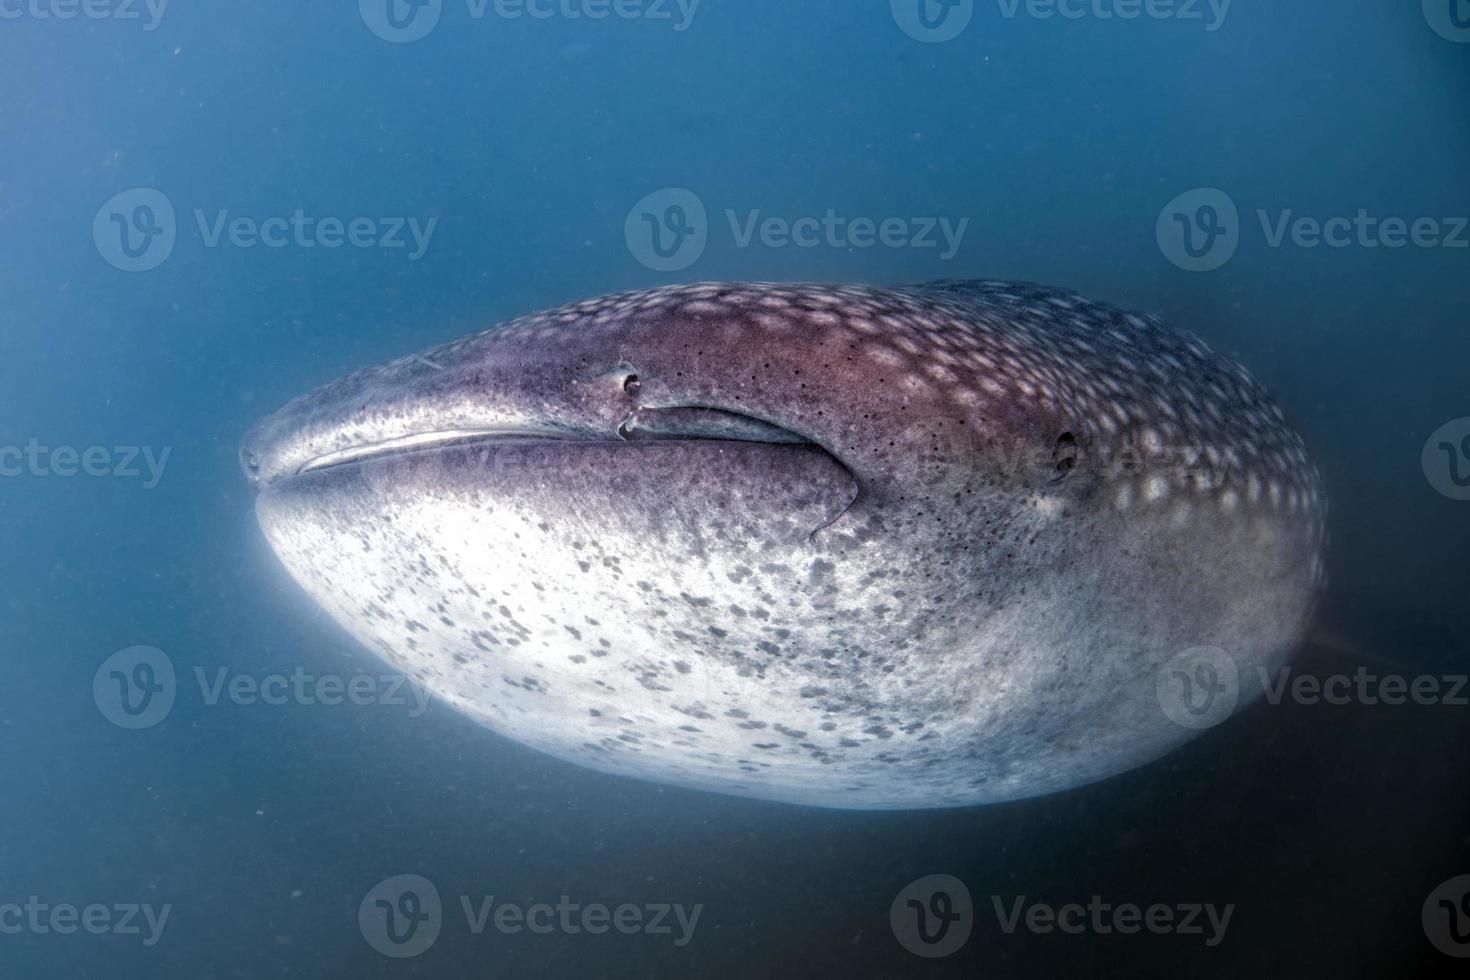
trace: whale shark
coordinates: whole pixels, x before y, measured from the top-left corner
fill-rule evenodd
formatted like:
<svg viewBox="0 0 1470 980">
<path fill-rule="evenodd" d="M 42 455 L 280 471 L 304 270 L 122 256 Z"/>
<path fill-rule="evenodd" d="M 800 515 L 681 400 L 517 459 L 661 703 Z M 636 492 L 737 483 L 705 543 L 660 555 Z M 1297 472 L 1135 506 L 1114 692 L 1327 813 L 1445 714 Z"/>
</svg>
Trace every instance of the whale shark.
<svg viewBox="0 0 1470 980">
<path fill-rule="evenodd" d="M 1001 802 L 1069 789 L 1149 763 L 1198 734 L 1161 703 L 1160 673 L 1185 650 L 1220 650 L 1240 672 L 1279 668 L 1301 640 L 1321 586 L 1327 505 L 1318 473 L 1281 409 L 1245 369 L 1184 330 L 1058 289 L 1017 282 L 949 280 L 899 288 L 761 283 L 698 283 L 618 293 L 511 320 L 464 339 L 343 377 L 287 404 L 243 439 L 240 464 L 256 492 L 256 517 L 275 554 L 309 596 L 357 639 L 442 700 L 516 742 L 594 770 L 697 789 L 811 806 L 856 809 L 951 807 Z"/>
</svg>

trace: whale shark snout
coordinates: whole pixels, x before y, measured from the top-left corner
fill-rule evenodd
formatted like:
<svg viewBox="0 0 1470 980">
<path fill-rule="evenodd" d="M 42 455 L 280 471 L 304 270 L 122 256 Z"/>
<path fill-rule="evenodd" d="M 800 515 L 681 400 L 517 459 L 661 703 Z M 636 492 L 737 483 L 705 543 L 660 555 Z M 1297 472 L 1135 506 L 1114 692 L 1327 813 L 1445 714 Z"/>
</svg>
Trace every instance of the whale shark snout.
<svg viewBox="0 0 1470 980">
<path fill-rule="evenodd" d="M 518 742 L 605 771 L 730 793 L 827 806 L 869 808 L 966 805 L 1057 791 L 1141 764 L 1182 743 L 1192 732 L 1160 708 L 1159 668 L 1185 648 L 1221 647 L 1242 670 L 1281 662 L 1300 636 L 1319 578 L 1325 502 L 1300 440 L 1246 371 L 1163 324 L 1038 286 L 948 281 L 909 289 L 712 283 L 621 294 L 523 318 L 427 352 L 347 376 L 287 405 L 248 435 L 240 451 L 264 533 L 287 568 L 317 602 L 370 647 L 448 702 Z"/>
</svg>

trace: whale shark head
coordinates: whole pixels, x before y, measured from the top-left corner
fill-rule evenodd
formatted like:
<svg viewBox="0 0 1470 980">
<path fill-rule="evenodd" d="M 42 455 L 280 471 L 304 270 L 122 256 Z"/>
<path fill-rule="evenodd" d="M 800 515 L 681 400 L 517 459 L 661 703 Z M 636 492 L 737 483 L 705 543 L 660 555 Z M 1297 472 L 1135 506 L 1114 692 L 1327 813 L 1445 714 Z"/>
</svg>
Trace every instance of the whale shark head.
<svg viewBox="0 0 1470 980">
<path fill-rule="evenodd" d="M 344 378 L 290 403 L 251 432 L 240 452 L 266 536 L 293 576 L 344 626 L 443 699 L 516 740 L 592 768 L 715 790 L 833 807 L 955 806 L 1032 795 L 1099 778 L 1158 756 L 1191 733 L 1160 710 L 1154 679 L 1173 653 L 1206 645 L 1227 650 L 1242 667 L 1281 660 L 1300 632 L 1320 570 L 1321 496 L 1301 443 L 1246 372 L 1164 325 L 1038 286 L 950 281 L 905 289 L 709 283 L 620 294 L 512 321 L 475 336 Z"/>
</svg>

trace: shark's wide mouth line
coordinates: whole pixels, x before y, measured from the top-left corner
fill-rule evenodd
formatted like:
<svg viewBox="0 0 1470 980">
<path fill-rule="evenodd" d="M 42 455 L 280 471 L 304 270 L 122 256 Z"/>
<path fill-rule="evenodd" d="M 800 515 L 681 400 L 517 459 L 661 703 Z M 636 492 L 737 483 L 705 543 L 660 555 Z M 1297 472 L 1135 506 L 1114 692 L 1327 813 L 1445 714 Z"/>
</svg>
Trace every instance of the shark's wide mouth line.
<svg viewBox="0 0 1470 980">
<path fill-rule="evenodd" d="M 543 431 L 487 428 L 483 429 L 453 429 L 410 434 L 373 443 L 354 446 L 320 455 L 302 464 L 294 475 L 300 475 L 324 469 L 359 463 L 372 459 L 469 443 L 508 440 L 528 440 L 549 441 L 566 437 Z"/>
<path fill-rule="evenodd" d="M 699 406 L 687 406 L 668 409 L 639 409 L 630 414 L 618 427 L 616 434 L 602 437 L 549 428 L 513 427 L 457 428 L 414 433 L 337 450 L 314 457 L 297 468 L 296 476 L 331 468 L 351 465 L 377 459 L 463 445 L 508 442 L 618 443 L 623 442 L 716 441 L 782 445 L 815 445 L 811 439 L 776 425 L 743 414 Z"/>
</svg>

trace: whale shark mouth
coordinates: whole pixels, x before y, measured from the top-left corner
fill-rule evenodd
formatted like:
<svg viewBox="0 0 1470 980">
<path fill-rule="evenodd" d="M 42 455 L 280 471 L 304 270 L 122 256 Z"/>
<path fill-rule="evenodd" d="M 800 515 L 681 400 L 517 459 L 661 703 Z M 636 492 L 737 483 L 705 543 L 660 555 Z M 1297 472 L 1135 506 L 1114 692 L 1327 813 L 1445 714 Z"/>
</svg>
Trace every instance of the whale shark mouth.
<svg viewBox="0 0 1470 980">
<path fill-rule="evenodd" d="M 452 429 L 417 433 L 350 447 L 318 456 L 302 464 L 296 471 L 297 476 L 321 470 L 351 465 L 376 459 L 456 446 L 496 441 L 523 440 L 552 441 L 566 438 L 565 434 L 521 428 L 483 428 L 479 429 Z"/>
<path fill-rule="evenodd" d="M 775 424 L 740 413 L 702 406 L 685 406 L 665 409 L 639 408 L 625 418 L 612 436 L 589 435 L 550 427 L 539 428 L 526 426 L 458 428 L 413 433 L 324 453 L 303 463 L 293 475 L 298 475 L 380 459 L 448 448 L 509 442 L 600 443 L 670 441 L 687 442 L 706 441 L 815 446 L 814 440 Z"/>
</svg>

